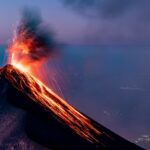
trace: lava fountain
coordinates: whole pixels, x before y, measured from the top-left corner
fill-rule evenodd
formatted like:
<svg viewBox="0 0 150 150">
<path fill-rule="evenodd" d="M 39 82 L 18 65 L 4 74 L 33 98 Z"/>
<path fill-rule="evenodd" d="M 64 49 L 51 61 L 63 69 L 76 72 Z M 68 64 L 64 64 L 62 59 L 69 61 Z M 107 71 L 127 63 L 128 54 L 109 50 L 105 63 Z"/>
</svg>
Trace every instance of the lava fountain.
<svg viewBox="0 0 150 150">
<path fill-rule="evenodd" d="M 8 52 L 8 63 L 15 65 L 15 66 L 24 71 L 27 71 L 33 74 L 36 67 L 40 68 L 45 59 L 49 58 L 52 55 L 55 48 L 55 44 L 52 33 L 47 27 L 43 25 L 42 20 L 38 12 L 27 9 L 23 11 L 22 19 L 21 20 L 17 28 L 14 33 L 13 39 L 9 46 L 7 50 Z"/>
<path fill-rule="evenodd" d="M 13 39 L 9 46 L 7 50 L 8 54 L 8 63 L 10 64 L 20 71 L 16 72 L 21 78 L 21 83 L 19 83 L 22 88 L 18 88 L 18 84 L 15 78 L 11 79 L 12 84 L 19 90 L 23 92 L 24 90 L 23 85 L 27 86 L 31 90 L 26 93 L 30 98 L 39 104 L 47 110 L 53 112 L 54 116 L 56 116 L 59 120 L 67 125 L 79 135 L 85 139 L 93 143 L 99 143 L 99 140 L 97 139 L 101 133 L 92 123 L 90 119 L 78 111 L 59 96 L 55 93 L 39 79 L 37 77 L 35 73 L 36 69 L 40 69 L 40 67 L 44 61 L 52 56 L 55 48 L 55 43 L 52 37 L 53 37 L 51 33 L 43 24 L 41 19 L 37 13 L 28 10 L 23 12 L 23 16 L 21 21 L 15 32 Z M 10 68 L 8 68 L 10 74 L 14 71 Z M 7 78 L 10 78 L 9 74 L 5 74 Z M 28 81 L 25 80 L 28 79 Z"/>
</svg>

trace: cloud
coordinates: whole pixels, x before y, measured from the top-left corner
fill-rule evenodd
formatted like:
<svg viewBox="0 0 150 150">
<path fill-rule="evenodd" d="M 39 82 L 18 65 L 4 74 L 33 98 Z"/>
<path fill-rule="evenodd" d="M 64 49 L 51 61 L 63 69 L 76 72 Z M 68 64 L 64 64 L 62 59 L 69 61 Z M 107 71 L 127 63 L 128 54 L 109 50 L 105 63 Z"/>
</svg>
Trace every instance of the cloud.
<svg viewBox="0 0 150 150">
<path fill-rule="evenodd" d="M 81 13 L 91 16 L 99 17 L 98 16 L 109 18 L 112 17 L 116 17 L 124 13 L 128 8 L 134 4 L 135 0 L 128 0 L 124 1 L 118 0 L 64 0 L 64 2 L 67 6 L 71 6 L 74 10 L 75 9 Z M 137 3 L 140 0 L 136 0 Z"/>
<path fill-rule="evenodd" d="M 121 90 L 125 90 L 134 91 L 145 91 L 145 89 L 137 87 L 129 87 L 127 86 L 123 87 L 124 86 L 120 87 Z"/>
<path fill-rule="evenodd" d="M 126 1 L 118 0 L 63 0 L 64 4 L 68 7 L 71 8 L 77 12 L 82 16 L 89 19 L 89 22 L 91 22 L 89 26 L 90 30 L 88 28 L 87 30 L 90 40 L 97 41 L 128 42 L 150 42 L 150 29 L 149 31 L 150 23 L 150 11 L 149 7 L 150 5 L 150 1 L 148 0 L 124 0 Z"/>
</svg>

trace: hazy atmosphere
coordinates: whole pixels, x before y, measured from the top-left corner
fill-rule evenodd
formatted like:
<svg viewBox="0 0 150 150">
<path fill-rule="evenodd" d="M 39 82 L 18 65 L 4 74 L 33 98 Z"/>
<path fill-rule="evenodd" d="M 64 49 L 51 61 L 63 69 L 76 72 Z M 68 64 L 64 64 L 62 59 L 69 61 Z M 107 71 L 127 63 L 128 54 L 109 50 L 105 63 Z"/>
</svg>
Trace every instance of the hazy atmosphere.
<svg viewBox="0 0 150 150">
<path fill-rule="evenodd" d="M 1 21 L 0 28 L 1 35 L 0 38 L 0 42 L 4 43 L 8 42 L 15 27 L 20 17 L 20 13 L 23 7 L 34 7 L 40 10 L 44 19 L 45 23 L 52 28 L 58 40 L 69 43 L 87 43 L 121 43 L 148 43 L 150 38 L 150 30 L 149 32 L 150 19 L 149 0 L 127 0 L 123 2 L 119 0 L 106 0 L 108 1 L 100 0 L 53 0 L 45 0 L 44 2 L 40 0 L 35 1 L 25 0 L 15 0 L 13 3 L 8 0 L 2 0 L 0 6 L 1 12 L 0 17 Z"/>
<path fill-rule="evenodd" d="M 12 36 L 16 27 L 19 23 L 24 8 L 31 8 L 37 10 L 42 18 L 38 23 L 41 27 L 44 23 L 44 34 L 48 32 L 47 29 L 49 29 L 50 33 L 54 39 L 54 41 L 46 37 L 47 45 L 43 41 L 44 48 L 53 47 L 56 43 L 58 50 L 56 56 L 47 59 L 43 66 L 47 66 L 48 70 L 44 80 L 61 96 L 65 98 L 68 102 L 77 108 L 114 132 L 138 145 L 148 149 L 150 148 L 150 108 L 149 110 L 150 102 L 150 32 L 149 28 L 150 24 L 150 0 L 124 0 L 126 1 L 117 0 L 43 0 L 16 0 L 12 1 L 8 0 L 1 0 L 0 12 L 0 67 L 6 64 L 7 55 L 6 50 L 12 38 Z M 43 57 L 47 57 L 48 52 L 44 52 Z M 30 15 L 30 19 L 34 19 Z M 52 45 L 48 44 L 52 41 Z"/>
</svg>

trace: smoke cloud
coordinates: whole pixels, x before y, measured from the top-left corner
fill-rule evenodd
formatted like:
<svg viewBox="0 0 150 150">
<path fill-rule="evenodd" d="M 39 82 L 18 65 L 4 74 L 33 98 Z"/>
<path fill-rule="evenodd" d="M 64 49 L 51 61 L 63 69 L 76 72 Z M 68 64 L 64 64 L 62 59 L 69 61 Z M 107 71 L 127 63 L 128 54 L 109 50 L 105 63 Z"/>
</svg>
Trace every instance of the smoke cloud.
<svg viewBox="0 0 150 150">
<path fill-rule="evenodd" d="M 89 34 L 91 37 L 90 41 L 91 40 L 104 41 L 124 41 L 131 42 L 129 41 L 140 42 L 150 42 L 150 32 L 149 28 L 150 24 L 150 11 L 149 7 L 150 5 L 150 1 L 148 0 L 124 0 L 126 1 L 118 0 L 63 0 L 64 4 L 68 7 L 74 10 L 84 17 L 90 18 L 90 30 L 88 29 Z"/>
<path fill-rule="evenodd" d="M 93 17 L 99 17 L 99 16 L 108 18 L 115 17 L 116 17 L 125 12 L 127 8 L 133 5 L 135 1 L 136 2 L 140 1 L 138 0 L 128 0 L 124 1 L 118 0 L 64 0 L 64 2 L 67 6 L 71 6 L 73 8 L 77 10 L 85 15 Z"/>
<path fill-rule="evenodd" d="M 32 10 L 27 8 L 25 8 L 22 12 L 22 16 L 21 21 L 20 21 L 15 33 L 15 36 L 11 45 L 10 48 L 13 52 L 17 55 L 18 59 L 27 60 L 31 62 L 33 61 L 37 61 L 48 57 L 53 53 L 55 46 L 54 36 L 53 35 L 49 28 L 43 24 L 42 19 L 39 12 L 37 10 L 33 9 Z"/>
</svg>

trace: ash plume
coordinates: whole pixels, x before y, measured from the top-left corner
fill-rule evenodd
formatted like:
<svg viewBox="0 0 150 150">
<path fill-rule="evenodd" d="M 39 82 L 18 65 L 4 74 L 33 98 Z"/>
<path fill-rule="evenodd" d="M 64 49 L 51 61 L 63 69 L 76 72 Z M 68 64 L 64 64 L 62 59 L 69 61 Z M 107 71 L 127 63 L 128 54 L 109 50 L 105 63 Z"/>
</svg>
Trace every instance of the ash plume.
<svg viewBox="0 0 150 150">
<path fill-rule="evenodd" d="M 28 59 L 29 62 L 36 61 L 47 58 L 52 54 L 55 48 L 56 43 L 55 42 L 53 33 L 50 31 L 48 27 L 44 25 L 41 17 L 39 12 L 36 10 L 25 8 L 22 12 L 22 17 L 16 30 L 15 35 L 13 41 L 10 46 L 9 49 L 12 49 L 9 51 L 15 51 L 16 48 L 17 52 L 16 52 L 20 60 L 23 59 Z"/>
</svg>

